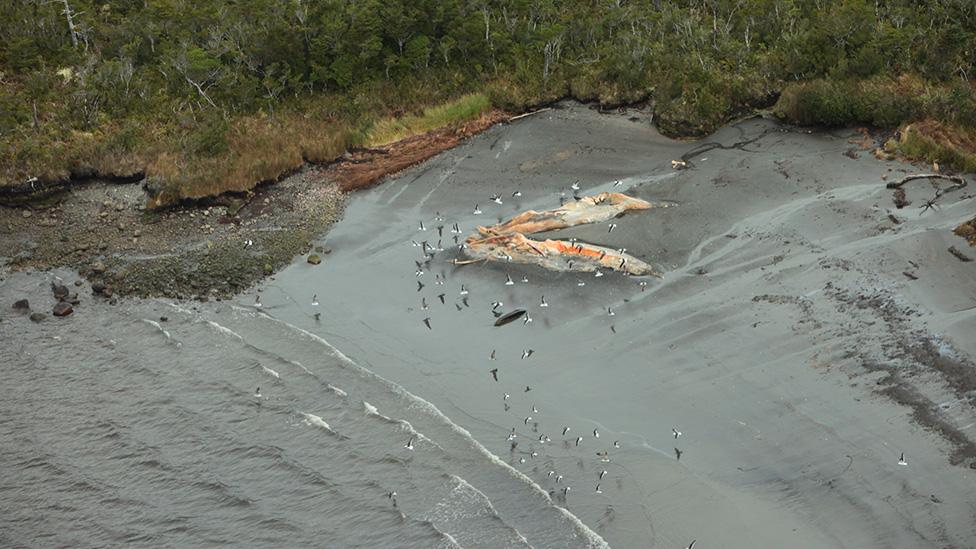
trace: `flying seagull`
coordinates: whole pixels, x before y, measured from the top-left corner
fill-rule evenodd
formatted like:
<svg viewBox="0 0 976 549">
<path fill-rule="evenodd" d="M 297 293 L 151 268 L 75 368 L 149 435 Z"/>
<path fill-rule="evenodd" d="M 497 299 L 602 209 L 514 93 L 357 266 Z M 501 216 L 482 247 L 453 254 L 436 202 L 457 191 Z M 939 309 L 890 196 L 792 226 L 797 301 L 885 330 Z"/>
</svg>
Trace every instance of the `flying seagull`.
<svg viewBox="0 0 976 549">
<path fill-rule="evenodd" d="M 571 429 L 571 428 L 567 426 L 563 428 L 562 435 L 565 436 Z"/>
<path fill-rule="evenodd" d="M 446 294 L 442 293 L 437 296 L 440 300 L 442 304 L 445 304 L 445 295 Z"/>
<path fill-rule="evenodd" d="M 674 449 L 676 456 L 676 460 L 680 461 L 680 458 L 683 453 L 684 452 L 678 449 L 679 448 L 674 448 Z"/>
<path fill-rule="evenodd" d="M 421 281 L 418 280 L 417 283 L 418 285 L 417 292 L 419 292 L 423 289 L 424 285 Z"/>
<path fill-rule="evenodd" d="M 428 317 L 423 320 L 423 321 L 429 330 L 433 330 L 432 329 L 430 322 L 430 317 Z"/>
<path fill-rule="evenodd" d="M 496 368 L 490 370 L 490 374 L 491 374 L 494 380 L 494 381 L 498 382 L 498 377 L 497 372 L 498 374 L 498 369 Z"/>
<path fill-rule="evenodd" d="M 529 357 L 533 354 L 534 350 L 530 349 L 526 349 L 528 350 L 524 350 L 521 358 L 524 359 Z"/>
<path fill-rule="evenodd" d="M 513 198 L 520 197 L 522 196 L 522 193 L 519 191 L 521 190 L 517 190 L 513 192 L 512 195 Z"/>
<path fill-rule="evenodd" d="M 907 466 L 908 464 L 907 460 L 906 460 L 904 452 L 902 452 L 898 462 L 899 465 L 902 465 Z"/>
<path fill-rule="evenodd" d="M 674 439 L 678 439 L 682 434 L 683 433 L 679 431 L 674 428 L 672 428 L 673 435 Z"/>
<path fill-rule="evenodd" d="M 599 474 L 599 480 L 601 480 L 602 481 L 605 476 L 606 476 L 608 472 L 606 470 L 602 470 Z"/>
<path fill-rule="evenodd" d="M 617 224 L 615 223 L 611 223 L 607 226 L 609 227 L 608 232 L 609 233 L 613 231 L 617 226 Z"/>
</svg>

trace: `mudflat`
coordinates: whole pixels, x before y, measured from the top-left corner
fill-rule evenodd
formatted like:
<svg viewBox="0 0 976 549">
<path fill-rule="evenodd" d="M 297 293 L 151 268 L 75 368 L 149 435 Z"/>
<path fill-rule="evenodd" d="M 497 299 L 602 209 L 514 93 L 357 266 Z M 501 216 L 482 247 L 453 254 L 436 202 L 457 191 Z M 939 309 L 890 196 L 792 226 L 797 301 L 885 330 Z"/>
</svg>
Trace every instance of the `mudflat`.
<svg viewBox="0 0 976 549">
<path fill-rule="evenodd" d="M 359 363 L 434 403 L 490 450 L 524 473 L 614 546 L 626 547 L 737 547 L 967 547 L 976 543 L 974 412 L 976 329 L 976 263 L 959 261 L 947 248 L 970 249 L 951 229 L 973 215 L 970 189 L 944 196 L 935 210 L 921 208 L 934 192 L 927 181 L 906 184 L 908 206 L 898 209 L 884 183 L 927 168 L 876 159 L 853 143 L 862 137 L 854 131 L 808 132 L 759 118 L 738 122 L 705 139 L 721 148 L 660 137 L 640 110 L 607 116 L 572 104 L 491 130 L 350 200 L 343 218 L 324 239 L 335 252 L 318 268 L 296 262 L 261 289 L 265 312 L 323 336 Z M 629 213 L 613 222 L 539 234 L 620 249 L 659 268 L 664 279 L 554 272 L 512 263 L 451 264 L 463 256 L 449 230 L 457 223 L 464 236 L 529 209 L 546 210 L 572 198 L 574 181 L 584 196 L 611 190 L 674 207 Z M 523 307 L 532 319 L 494 328 L 494 302 L 500 313 Z M 418 276 L 424 241 L 439 250 Z M 671 160 L 688 159 L 688 169 L 674 170 Z M 316 293 L 322 306 L 309 305 Z"/>
</svg>

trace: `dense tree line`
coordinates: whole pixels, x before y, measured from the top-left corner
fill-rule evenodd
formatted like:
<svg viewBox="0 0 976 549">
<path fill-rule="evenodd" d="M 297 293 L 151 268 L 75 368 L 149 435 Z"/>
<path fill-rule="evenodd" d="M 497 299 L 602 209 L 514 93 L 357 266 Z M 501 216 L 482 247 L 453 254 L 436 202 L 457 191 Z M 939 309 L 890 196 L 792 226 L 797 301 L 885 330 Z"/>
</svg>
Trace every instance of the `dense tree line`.
<svg viewBox="0 0 976 549">
<path fill-rule="evenodd" d="M 943 112 L 966 124 L 976 124 L 972 84 L 976 54 L 976 3 L 969 0 L 4 0 L 0 12 L 0 141 L 35 135 L 41 141 L 68 130 L 88 132 L 130 121 L 147 125 L 218 128 L 239 114 L 271 114 L 321 96 L 335 98 L 334 115 L 365 114 L 380 107 L 392 112 L 463 92 L 486 89 L 496 104 L 513 108 L 569 96 L 612 104 L 652 99 L 664 130 L 675 132 L 707 132 L 739 110 L 770 103 L 790 83 L 814 81 L 821 87 L 809 91 L 814 110 L 835 108 L 826 118 L 810 112 L 811 122 L 845 123 L 859 118 L 853 106 L 830 105 L 851 93 L 850 82 L 911 80 L 919 85 L 939 85 Z M 911 104 L 869 120 L 895 123 L 928 107 Z M 209 144 L 204 135 L 200 151 L 220 153 L 221 139 Z"/>
</svg>

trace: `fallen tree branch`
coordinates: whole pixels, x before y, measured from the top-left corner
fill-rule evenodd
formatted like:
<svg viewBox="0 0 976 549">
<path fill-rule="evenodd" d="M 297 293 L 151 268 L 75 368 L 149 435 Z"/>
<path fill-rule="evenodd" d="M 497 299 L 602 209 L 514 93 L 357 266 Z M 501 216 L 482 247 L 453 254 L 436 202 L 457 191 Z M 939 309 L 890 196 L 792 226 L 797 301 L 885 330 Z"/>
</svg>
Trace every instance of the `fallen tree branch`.
<svg viewBox="0 0 976 549">
<path fill-rule="evenodd" d="M 520 119 L 540 113 L 553 110 L 549 107 L 514 116 L 509 118 L 508 121 L 509 122 L 515 121 Z"/>
<path fill-rule="evenodd" d="M 962 176 L 957 176 L 931 173 L 933 174 L 917 174 L 907 176 L 896 182 L 890 182 L 886 184 L 886 188 L 891 189 L 899 188 L 909 181 L 920 179 L 941 179 L 953 181 L 957 185 L 947 188 L 943 193 L 963 188 L 967 185 L 967 181 Z"/>
</svg>

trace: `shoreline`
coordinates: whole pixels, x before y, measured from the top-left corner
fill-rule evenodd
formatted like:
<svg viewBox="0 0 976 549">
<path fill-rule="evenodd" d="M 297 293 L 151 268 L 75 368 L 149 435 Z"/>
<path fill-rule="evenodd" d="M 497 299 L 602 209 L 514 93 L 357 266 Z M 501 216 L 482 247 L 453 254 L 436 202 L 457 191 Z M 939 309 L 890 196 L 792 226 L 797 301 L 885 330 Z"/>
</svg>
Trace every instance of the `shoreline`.
<svg viewBox="0 0 976 549">
<path fill-rule="evenodd" d="M 229 298 L 274 274 L 299 255 L 314 254 L 326 260 L 329 249 L 321 243 L 332 223 L 340 218 L 346 195 L 369 186 L 453 147 L 496 124 L 506 122 L 510 115 L 496 109 L 465 123 L 438 128 L 376 148 L 352 150 L 328 165 L 306 164 L 297 172 L 270 183 L 262 184 L 243 196 L 233 193 L 156 211 L 143 208 L 144 196 L 138 181 L 117 182 L 96 180 L 59 190 L 35 204 L 0 207 L 0 225 L 6 229 L 0 237 L 0 259 L 7 268 L 48 270 L 56 268 L 73 268 L 92 284 L 106 288 L 96 294 L 109 299 L 121 296 L 164 297 L 201 300 Z"/>
</svg>

